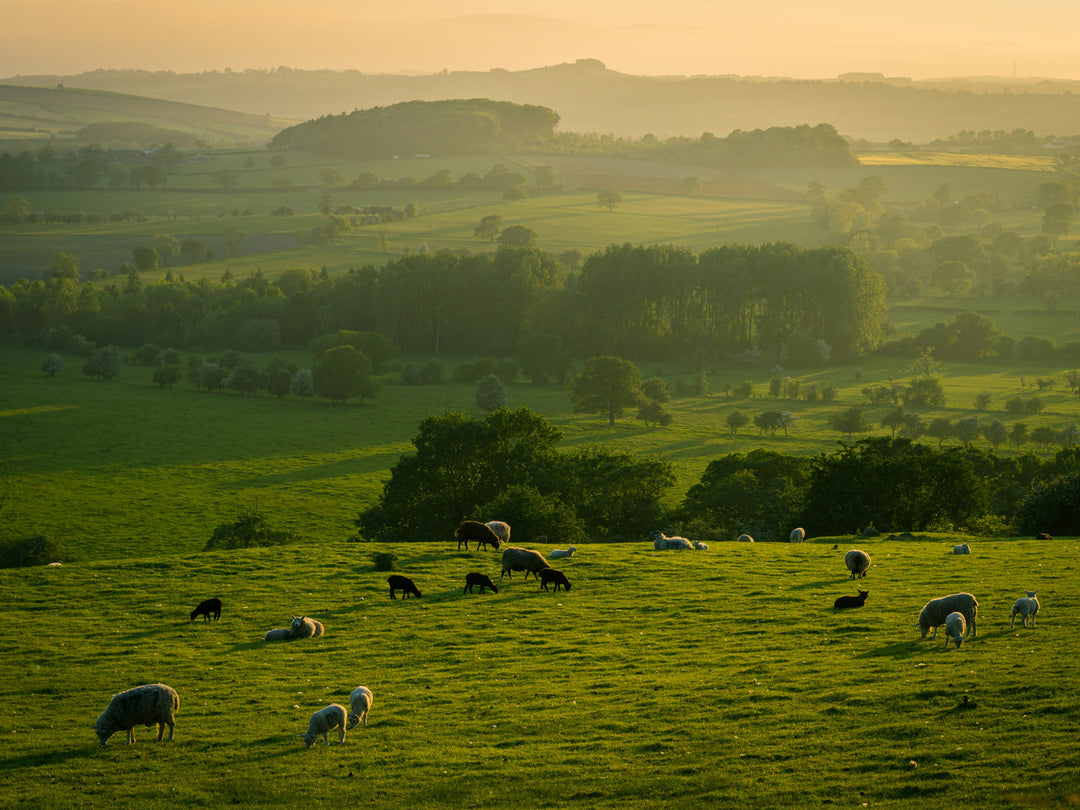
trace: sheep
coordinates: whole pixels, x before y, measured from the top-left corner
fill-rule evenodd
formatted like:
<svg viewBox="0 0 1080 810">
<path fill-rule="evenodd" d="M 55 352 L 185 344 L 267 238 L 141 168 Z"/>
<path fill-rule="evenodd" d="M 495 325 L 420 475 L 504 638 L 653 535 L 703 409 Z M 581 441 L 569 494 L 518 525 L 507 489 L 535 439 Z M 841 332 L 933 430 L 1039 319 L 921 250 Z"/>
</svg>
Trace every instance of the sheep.
<svg viewBox="0 0 1080 810">
<path fill-rule="evenodd" d="M 568 592 L 571 588 L 571 584 L 563 572 L 555 569 L 548 568 L 540 571 L 541 590 L 548 590 L 547 585 L 552 582 L 555 584 L 554 590 L 558 591 L 561 586 Z"/>
<path fill-rule="evenodd" d="M 962 544 L 955 545 L 952 550 L 953 555 L 959 555 L 970 554 L 970 548 L 967 542 Z"/>
<path fill-rule="evenodd" d="M 371 690 L 365 686 L 358 686 L 352 692 L 350 698 L 350 710 L 348 718 L 348 729 L 351 730 L 360 722 L 366 727 L 369 710 L 373 704 L 373 696 Z"/>
<path fill-rule="evenodd" d="M 157 683 L 139 686 L 113 696 L 105 711 L 97 719 L 94 728 L 102 746 L 106 745 L 109 738 L 119 730 L 127 730 L 127 745 L 134 744 L 134 725 L 158 726 L 158 742 L 162 740 L 165 724 L 169 727 L 169 742 L 173 740 L 175 712 L 179 709 L 178 693 L 166 684 Z"/>
<path fill-rule="evenodd" d="M 546 559 L 537 551 L 516 547 L 509 547 L 504 550 L 502 557 L 502 572 L 500 578 L 501 580 L 508 572 L 512 580 L 512 571 L 525 571 L 525 580 L 531 572 L 535 577 L 539 578 L 539 572 L 550 567 Z"/>
<path fill-rule="evenodd" d="M 736 539 L 737 542 L 754 543 L 754 539 L 749 535 L 744 533 L 739 535 Z"/>
<path fill-rule="evenodd" d="M 576 551 L 576 547 L 571 545 L 566 549 L 555 549 L 550 552 L 548 556 L 549 559 L 572 557 Z"/>
<path fill-rule="evenodd" d="M 1028 617 L 1031 616 L 1032 627 L 1035 627 L 1035 618 L 1040 608 L 1040 604 L 1036 596 L 1039 591 L 1025 591 L 1027 597 L 1017 599 L 1012 606 L 1010 628 L 1013 629 L 1015 618 L 1019 613 L 1022 618 L 1022 624 L 1026 629 Z"/>
<path fill-rule="evenodd" d="M 222 599 L 214 597 L 202 601 L 190 614 L 190 620 L 193 622 L 198 615 L 203 615 L 205 621 L 209 621 L 211 612 L 214 614 L 214 620 L 217 621 L 220 617 L 222 606 Z"/>
<path fill-rule="evenodd" d="M 274 629 L 268 630 L 264 636 L 264 641 L 286 641 L 291 639 L 291 628 L 276 628 Z"/>
<path fill-rule="evenodd" d="M 303 734 L 297 735 L 305 740 L 305 747 L 310 748 L 319 736 L 323 737 L 325 743 L 329 745 L 328 732 L 340 728 L 339 743 L 343 744 L 346 735 L 347 713 L 344 707 L 338 704 L 332 704 L 311 715 L 307 732 Z"/>
<path fill-rule="evenodd" d="M 477 521 L 465 520 L 455 531 L 455 535 L 458 539 L 458 550 L 460 550 L 463 542 L 467 551 L 469 540 L 475 540 L 477 549 L 490 545 L 497 550 L 500 545 L 499 537 L 489 525 Z"/>
<path fill-rule="evenodd" d="M 298 639 L 322 636 L 324 632 L 324 628 L 321 622 L 307 617 L 299 616 L 294 616 L 290 628 L 290 639 Z"/>
<path fill-rule="evenodd" d="M 490 588 L 496 595 L 498 592 L 498 588 L 486 574 L 475 572 L 471 572 L 466 575 L 466 584 L 462 594 L 466 592 L 473 593 L 473 586 L 479 586 L 481 595 L 485 587 Z"/>
<path fill-rule="evenodd" d="M 923 606 L 918 619 L 918 623 L 922 637 L 925 639 L 928 631 L 933 628 L 932 640 L 936 638 L 937 627 L 944 624 L 949 614 L 959 612 L 963 615 L 970 629 L 970 635 L 974 637 L 977 633 L 976 628 L 976 618 L 978 603 L 973 594 L 962 592 L 930 600 Z"/>
<path fill-rule="evenodd" d="M 651 534 L 654 540 L 654 550 L 688 550 L 693 548 L 691 542 L 686 538 L 678 536 L 669 537 L 659 530 L 654 530 Z"/>
<path fill-rule="evenodd" d="M 806 536 L 806 531 L 802 528 L 794 528 L 789 535 L 789 542 L 794 543 L 798 543 L 803 542 Z"/>
<path fill-rule="evenodd" d="M 871 558 L 866 552 L 856 549 L 847 552 L 845 556 L 845 565 L 851 573 L 850 579 L 861 578 L 865 578 L 867 572 L 871 564 Z"/>
<path fill-rule="evenodd" d="M 945 646 L 947 647 L 951 639 L 955 642 L 955 646 L 959 649 L 966 634 L 966 621 L 962 613 L 958 612 L 952 612 L 946 617 L 945 624 Z"/>
<path fill-rule="evenodd" d="M 860 590 L 858 596 L 845 595 L 837 598 L 834 603 L 834 609 L 838 609 L 855 608 L 864 606 L 866 598 L 868 597 L 868 591 Z"/>
<path fill-rule="evenodd" d="M 695 550 L 709 550 L 708 544 L 700 541 L 696 540 L 692 541 L 692 545 Z"/>
<path fill-rule="evenodd" d="M 486 524 L 498 538 L 501 544 L 508 544 L 510 539 L 511 528 L 509 524 L 503 521 L 487 521 Z M 497 550 L 498 545 L 494 546 Z"/>
<path fill-rule="evenodd" d="M 407 577 L 400 575 L 391 575 L 388 579 L 390 594 L 390 599 L 395 599 L 395 590 L 402 590 L 404 600 L 411 594 L 418 598 L 423 596 L 413 580 Z"/>
</svg>

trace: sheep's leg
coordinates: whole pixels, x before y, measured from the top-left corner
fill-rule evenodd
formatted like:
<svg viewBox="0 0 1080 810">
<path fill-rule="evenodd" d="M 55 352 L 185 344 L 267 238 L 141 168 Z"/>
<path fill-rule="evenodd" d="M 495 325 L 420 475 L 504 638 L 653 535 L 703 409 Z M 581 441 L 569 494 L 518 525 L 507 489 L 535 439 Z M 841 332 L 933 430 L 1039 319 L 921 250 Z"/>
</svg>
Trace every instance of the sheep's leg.
<svg viewBox="0 0 1080 810">
<path fill-rule="evenodd" d="M 164 733 L 165 723 L 159 720 L 156 724 L 158 732 L 157 741 L 160 742 L 162 741 Z"/>
<path fill-rule="evenodd" d="M 346 734 L 346 730 L 344 725 L 342 725 L 340 732 L 339 744 L 343 744 L 345 739 Z"/>
<path fill-rule="evenodd" d="M 936 639 L 937 627 L 938 626 L 934 626 L 933 629 L 932 635 L 930 636 L 930 640 L 932 640 Z"/>
<path fill-rule="evenodd" d="M 169 736 L 168 740 L 170 743 L 173 739 L 174 729 L 174 723 L 170 722 L 168 723 L 169 729 Z"/>
<path fill-rule="evenodd" d="M 127 744 L 130 745 L 135 742 L 134 731 L 134 727 L 127 729 Z"/>
</svg>

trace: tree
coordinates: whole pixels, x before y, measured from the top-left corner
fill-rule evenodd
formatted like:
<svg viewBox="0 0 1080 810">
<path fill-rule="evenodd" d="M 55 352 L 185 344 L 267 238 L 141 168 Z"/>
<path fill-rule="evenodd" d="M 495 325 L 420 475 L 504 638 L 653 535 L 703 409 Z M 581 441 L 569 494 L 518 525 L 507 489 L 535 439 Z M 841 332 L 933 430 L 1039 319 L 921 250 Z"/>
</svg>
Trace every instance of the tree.
<svg viewBox="0 0 1080 810">
<path fill-rule="evenodd" d="M 829 423 L 832 428 L 847 435 L 850 440 L 855 432 L 866 432 L 869 428 L 861 406 L 853 406 L 829 417 Z"/>
<path fill-rule="evenodd" d="M 280 169 L 286 164 L 287 160 L 285 156 L 279 153 L 276 153 L 270 157 L 269 164 L 273 169 Z"/>
<path fill-rule="evenodd" d="M 1022 445 L 1028 441 L 1028 424 L 1021 422 L 1013 422 L 1009 428 L 1008 433 L 1008 439 L 1015 446 L 1018 451 Z"/>
<path fill-rule="evenodd" d="M 108 181 L 109 186 L 115 190 L 119 190 L 129 183 L 131 179 L 131 174 L 128 170 L 121 166 L 114 166 L 109 170 Z"/>
<path fill-rule="evenodd" d="M 507 406 L 507 400 L 506 391 L 502 381 L 494 374 L 487 374 L 477 382 L 475 398 L 477 406 L 486 412 L 491 412 Z"/>
<path fill-rule="evenodd" d="M 323 193 L 320 197 L 317 207 L 319 212 L 325 215 L 330 215 L 334 209 L 334 196 L 328 193 Z"/>
<path fill-rule="evenodd" d="M 167 267 L 172 265 L 176 258 L 180 255 L 181 249 L 181 244 L 178 239 L 169 235 L 161 234 L 155 234 L 148 245 L 154 249 L 158 256 L 160 262 Z"/>
<path fill-rule="evenodd" d="M 68 253 L 61 252 L 55 254 L 46 274 L 46 279 L 71 279 L 77 282 L 80 278 L 79 267 L 79 259 L 73 255 Z"/>
<path fill-rule="evenodd" d="M 481 238 L 486 238 L 493 243 L 501 231 L 503 220 L 501 216 L 494 214 L 483 217 L 478 225 L 474 228 L 474 237 Z"/>
<path fill-rule="evenodd" d="M 644 422 L 647 428 L 652 424 L 663 426 L 670 424 L 672 420 L 672 415 L 664 411 L 662 403 L 653 399 L 645 399 L 640 401 L 636 418 Z"/>
<path fill-rule="evenodd" d="M 1047 426 L 1039 426 L 1032 430 L 1031 435 L 1031 442 L 1045 450 L 1049 450 L 1051 446 L 1058 443 L 1060 438 L 1058 431 L 1051 427 Z"/>
<path fill-rule="evenodd" d="M 621 205 L 623 201 L 623 196 L 617 189 L 605 189 L 598 193 L 597 198 L 598 204 L 602 207 L 607 207 L 611 213 L 617 205 Z"/>
<path fill-rule="evenodd" d="M 190 262 L 202 261 L 206 258 L 208 250 L 205 242 L 199 239 L 190 236 L 182 241 L 180 247 L 180 254 Z"/>
<path fill-rule="evenodd" d="M 140 246 L 133 251 L 133 259 L 136 268 L 141 271 L 150 271 L 159 268 L 159 258 L 157 252 L 152 248 L 148 246 Z"/>
<path fill-rule="evenodd" d="M 539 193 L 555 193 L 563 190 L 563 184 L 552 165 L 544 165 L 537 168 L 534 172 L 534 183 Z"/>
<path fill-rule="evenodd" d="M 981 426 L 977 417 L 972 416 L 961 419 L 956 423 L 955 430 L 955 434 L 959 441 L 966 444 L 974 441 L 982 432 Z"/>
<path fill-rule="evenodd" d="M 544 384 L 553 378 L 560 384 L 565 384 L 571 364 L 569 354 L 563 347 L 562 339 L 559 335 L 550 333 L 531 333 L 520 342 L 519 357 L 522 372 L 536 384 Z"/>
<path fill-rule="evenodd" d="M 342 171 L 336 167 L 325 167 L 319 171 L 319 178 L 320 182 L 324 187 L 329 188 L 344 186 L 347 181 L 346 177 Z"/>
<path fill-rule="evenodd" d="M 248 234 L 240 230 L 233 225 L 227 225 L 222 231 L 221 237 L 225 243 L 228 254 L 231 256 L 235 255 L 242 243 L 248 239 Z"/>
<path fill-rule="evenodd" d="M 516 225 L 505 228 L 498 237 L 498 244 L 506 246 L 530 248 L 534 247 L 538 236 L 536 232 L 525 226 Z"/>
<path fill-rule="evenodd" d="M 152 189 L 159 185 L 164 185 L 168 179 L 164 168 L 160 164 L 154 163 L 138 166 L 132 170 L 130 176 L 130 183 L 138 189 L 145 185 Z"/>
<path fill-rule="evenodd" d="M 626 408 L 634 406 L 643 397 L 640 372 L 633 363 L 614 356 L 600 356 L 586 360 L 581 373 L 572 377 L 569 383 L 569 394 L 575 413 L 607 414 L 609 425 L 614 425 L 616 418 L 622 416 Z"/>
<path fill-rule="evenodd" d="M 763 433 L 768 432 L 770 437 L 775 437 L 775 435 L 782 425 L 782 421 L 783 413 L 778 410 L 768 410 L 757 414 L 753 417 L 753 421 L 756 427 Z"/>
<path fill-rule="evenodd" d="M 240 514 L 234 523 L 218 525 L 205 546 L 204 551 L 281 545 L 300 540 L 300 536 L 296 533 L 274 529 L 267 519 L 256 511 Z"/>
<path fill-rule="evenodd" d="M 372 371 L 369 359 L 360 351 L 351 346 L 339 346 L 325 352 L 313 365 L 312 372 L 313 384 L 315 393 L 322 397 L 343 402 L 354 396 L 359 395 L 364 387 L 364 381 Z"/>
<path fill-rule="evenodd" d="M 13 195 L 8 198 L 5 209 L 4 216 L 4 220 L 10 223 L 17 224 L 21 223 L 29 216 L 30 210 L 30 206 L 28 200 L 20 195 Z"/>
<path fill-rule="evenodd" d="M 95 350 L 82 368 L 82 374 L 94 378 L 99 377 L 104 380 L 109 380 L 119 375 L 121 370 L 119 350 L 113 346 L 107 346 Z"/>
<path fill-rule="evenodd" d="M 237 186 L 239 181 L 239 171 L 229 168 L 223 168 L 212 173 L 212 179 L 221 185 L 223 190 L 227 191 Z"/>
<path fill-rule="evenodd" d="M 163 365 L 158 367 L 154 371 L 152 381 L 162 387 L 171 387 L 183 377 L 180 368 L 175 365 Z"/>
<path fill-rule="evenodd" d="M 646 398 L 661 403 L 667 402 L 671 399 L 669 386 L 663 378 L 659 377 L 654 377 L 647 380 L 642 383 L 642 390 Z"/>
<path fill-rule="evenodd" d="M 42 364 L 42 370 L 49 377 L 54 377 L 63 370 L 65 364 L 60 354 L 56 353 L 51 353 Z"/>
<path fill-rule="evenodd" d="M 287 190 L 292 186 L 292 181 L 288 176 L 282 175 L 277 175 L 270 180 L 274 186 L 283 192 Z"/>
<path fill-rule="evenodd" d="M 419 207 L 417 203 L 413 201 L 411 201 L 405 205 L 404 210 L 405 217 L 409 219 L 416 218 L 419 214 Z"/>
<path fill-rule="evenodd" d="M 994 419 L 983 427 L 983 434 L 989 443 L 995 450 L 1005 441 L 1008 436 L 1008 431 L 1005 425 L 999 420 Z"/>
<path fill-rule="evenodd" d="M 939 448 L 945 440 L 955 435 L 956 431 L 955 427 L 949 419 L 944 417 L 937 417 L 932 420 L 926 430 L 926 434 L 937 440 Z"/>
<path fill-rule="evenodd" d="M 313 383 L 312 372 L 309 370 L 300 370 L 294 376 L 290 384 L 289 390 L 293 395 L 303 399 L 314 395 L 315 392 Z"/>
<path fill-rule="evenodd" d="M 528 195 L 526 186 L 522 184 L 508 187 L 502 192 L 502 199 L 506 202 L 515 202 L 527 198 Z"/>
<path fill-rule="evenodd" d="M 689 176 L 682 181 L 682 186 L 683 190 L 692 195 L 698 193 L 702 187 L 702 182 L 699 176 Z"/>
<path fill-rule="evenodd" d="M 725 418 L 725 422 L 731 431 L 731 435 L 736 435 L 739 428 L 744 426 L 749 422 L 749 418 L 743 411 L 735 410 L 728 413 Z"/>
</svg>

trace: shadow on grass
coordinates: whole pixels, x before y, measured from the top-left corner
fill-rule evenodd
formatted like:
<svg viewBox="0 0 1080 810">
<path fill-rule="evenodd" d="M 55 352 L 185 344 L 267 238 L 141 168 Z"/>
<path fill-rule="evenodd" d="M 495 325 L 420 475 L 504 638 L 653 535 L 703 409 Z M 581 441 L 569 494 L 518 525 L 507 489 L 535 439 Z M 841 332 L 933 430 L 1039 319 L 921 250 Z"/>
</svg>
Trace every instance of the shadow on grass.
<svg viewBox="0 0 1080 810">
<path fill-rule="evenodd" d="M 856 658 L 891 658 L 895 659 L 910 658 L 916 655 L 925 655 L 925 648 L 920 645 L 921 640 L 917 638 L 877 647 L 855 655 Z M 863 631 L 869 631 L 871 628 L 863 628 Z"/>
<path fill-rule="evenodd" d="M 97 751 L 102 749 L 101 745 L 95 741 L 92 746 L 88 745 L 80 749 L 69 750 L 44 753 L 31 753 L 5 758 L 0 758 L 0 770 L 6 771 L 26 768 L 30 768 L 62 763 L 77 758 L 83 758 L 90 755 L 92 751 Z"/>
</svg>

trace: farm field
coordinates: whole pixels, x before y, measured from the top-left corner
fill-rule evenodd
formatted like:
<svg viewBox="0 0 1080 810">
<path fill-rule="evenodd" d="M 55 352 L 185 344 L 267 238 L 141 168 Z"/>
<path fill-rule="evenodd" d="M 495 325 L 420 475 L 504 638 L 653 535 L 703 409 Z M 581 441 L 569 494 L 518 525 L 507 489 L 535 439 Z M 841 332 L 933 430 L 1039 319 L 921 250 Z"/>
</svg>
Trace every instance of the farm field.
<svg viewBox="0 0 1080 810">
<path fill-rule="evenodd" d="M 588 545 L 560 564 L 573 590 L 544 594 L 532 579 L 498 580 L 497 552 L 456 551 L 451 541 L 387 546 L 346 545 L 167 555 L 144 551 L 128 559 L 0 572 L 12 632 L 4 635 L 0 660 L 0 802 L 10 806 L 352 806 L 727 807 L 891 806 L 1008 808 L 1073 806 L 1080 795 L 1080 753 L 1075 746 L 1078 637 L 1077 540 L 973 540 L 969 557 L 948 553 L 959 537 L 935 534 L 907 542 L 845 537 L 813 538 L 802 545 L 717 543 L 707 552 L 655 552 L 649 544 Z M 125 747 L 122 732 L 101 749 L 91 726 L 114 692 L 155 681 L 174 686 L 180 699 L 173 742 L 156 743 L 152 729 L 136 728 L 136 744 Z M 927 599 L 965 589 L 979 599 L 977 634 L 959 649 L 919 637 L 915 619 Z M 375 693 L 368 725 L 348 732 L 344 745 L 304 747 L 301 735 L 312 712 L 347 697 L 361 683 Z M 397 570 L 416 579 L 424 597 L 391 601 L 370 553 L 393 550 Z M 265 630 L 286 625 L 295 613 L 324 622 L 325 636 L 296 642 L 262 642 Z M 1009 607 L 1024 588 L 1039 589 L 1038 627 L 1009 629 Z M 841 558 L 854 541 L 875 560 L 866 579 L 851 583 Z M 187 621 L 192 606 L 211 594 L 225 602 L 220 622 Z M 464 574 L 485 571 L 501 586 L 498 594 L 462 595 Z M 859 588 L 870 590 L 865 608 L 834 612 L 832 601 Z"/>
</svg>

